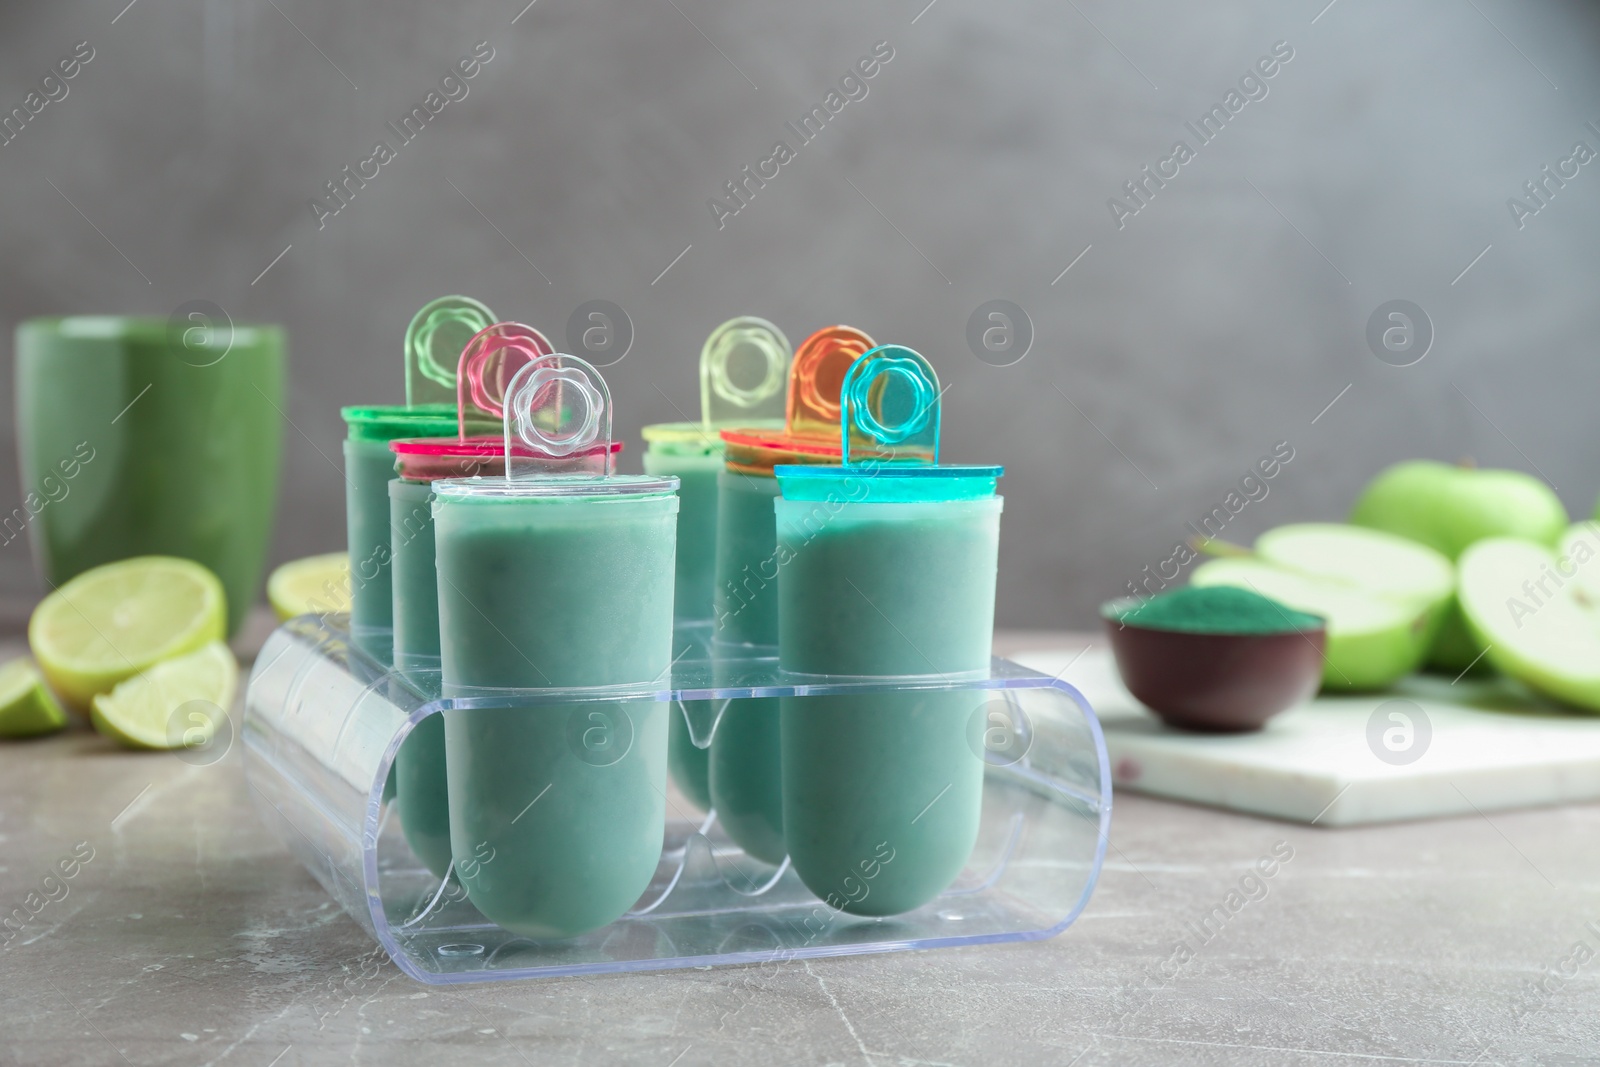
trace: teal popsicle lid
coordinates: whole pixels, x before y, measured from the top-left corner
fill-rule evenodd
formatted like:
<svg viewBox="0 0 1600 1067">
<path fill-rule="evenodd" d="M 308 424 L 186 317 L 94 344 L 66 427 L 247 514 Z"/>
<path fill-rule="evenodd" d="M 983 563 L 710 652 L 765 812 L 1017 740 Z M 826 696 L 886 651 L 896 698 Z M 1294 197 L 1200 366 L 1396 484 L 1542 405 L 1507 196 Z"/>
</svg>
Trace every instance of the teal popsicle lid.
<svg viewBox="0 0 1600 1067">
<path fill-rule="evenodd" d="M 502 408 L 504 474 L 435 481 L 435 495 L 442 499 L 485 498 L 557 498 L 639 496 L 673 496 L 680 481 L 675 477 L 615 475 L 610 392 L 598 370 L 582 358 L 562 353 L 544 353 L 531 359 L 515 372 L 504 389 Z M 510 324 L 501 324 L 505 335 L 516 335 Z"/>
<path fill-rule="evenodd" d="M 850 367 L 840 388 L 842 464 L 837 467 L 814 465 L 778 465 L 774 469 L 783 497 L 791 500 L 869 502 L 940 502 L 992 498 L 1004 467 L 939 465 L 941 388 L 931 364 L 917 352 L 902 345 L 881 345 L 863 354 Z"/>
<path fill-rule="evenodd" d="M 729 425 L 781 427 L 785 412 L 785 397 L 793 348 L 777 325 L 756 316 L 739 316 L 720 325 L 708 337 L 702 349 L 700 364 L 701 421 L 649 424 L 641 432 L 653 451 L 685 455 L 713 455 L 721 453 L 722 442 L 716 428 Z M 757 374 L 749 373 L 753 364 Z"/>
</svg>

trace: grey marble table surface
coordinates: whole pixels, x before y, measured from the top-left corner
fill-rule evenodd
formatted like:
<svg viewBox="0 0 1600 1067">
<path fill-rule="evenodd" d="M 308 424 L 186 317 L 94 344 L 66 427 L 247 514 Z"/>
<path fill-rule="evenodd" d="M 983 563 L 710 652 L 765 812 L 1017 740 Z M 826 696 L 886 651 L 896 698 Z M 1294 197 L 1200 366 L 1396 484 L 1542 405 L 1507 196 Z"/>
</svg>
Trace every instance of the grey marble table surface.
<svg viewBox="0 0 1600 1067">
<path fill-rule="evenodd" d="M 1351 830 L 1299 826 L 1119 794 L 1106 864 L 1096 895 L 1076 925 L 1048 942 L 712 969 L 427 989 L 399 973 L 258 820 L 246 796 L 237 748 L 212 766 L 192 766 L 169 754 L 123 752 L 82 728 L 40 741 L 0 745 L 0 901 L 9 914 L 63 862 L 75 872 L 0 950 L 0 1063 L 286 1067 L 323 1063 L 520 1065 L 599 1064 L 687 1067 L 703 1064 L 1029 1064 L 1600 1063 L 1600 806 L 1588 805 Z M 1081 635 L 1004 635 L 999 650 L 1084 643 Z M 1224 924 L 1206 920 L 1234 892 L 1245 898 Z M 1266 857 L 1273 876 L 1250 875 Z"/>
</svg>

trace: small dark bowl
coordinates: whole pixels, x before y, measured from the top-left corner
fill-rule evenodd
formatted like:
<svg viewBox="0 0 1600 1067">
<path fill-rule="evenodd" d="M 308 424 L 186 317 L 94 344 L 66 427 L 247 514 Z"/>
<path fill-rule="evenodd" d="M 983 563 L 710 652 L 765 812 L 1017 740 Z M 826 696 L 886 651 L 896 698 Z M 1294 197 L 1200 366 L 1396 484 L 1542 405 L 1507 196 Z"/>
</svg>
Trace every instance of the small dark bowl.
<svg viewBox="0 0 1600 1067">
<path fill-rule="evenodd" d="M 1312 697 L 1320 687 L 1327 633 L 1323 627 L 1273 634 L 1211 634 L 1153 628 L 1120 623 L 1118 615 L 1138 602 L 1124 599 L 1103 605 L 1102 614 L 1121 677 L 1128 690 L 1170 726 L 1198 732 L 1241 732 L 1259 729 L 1273 716 Z"/>
</svg>

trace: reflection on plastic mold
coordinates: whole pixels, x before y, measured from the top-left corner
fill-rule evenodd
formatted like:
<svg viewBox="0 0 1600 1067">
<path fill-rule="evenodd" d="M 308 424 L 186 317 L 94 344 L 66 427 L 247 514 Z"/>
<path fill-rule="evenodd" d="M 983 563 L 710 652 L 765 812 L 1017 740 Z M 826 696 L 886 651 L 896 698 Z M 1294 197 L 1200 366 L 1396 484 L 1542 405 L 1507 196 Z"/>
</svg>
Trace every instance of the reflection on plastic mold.
<svg viewBox="0 0 1600 1067">
<path fill-rule="evenodd" d="M 1061 932 L 1077 917 L 1093 890 L 1103 858 L 1110 813 L 1110 773 L 1098 723 L 1082 696 L 1066 684 L 998 659 L 981 676 L 878 679 L 786 678 L 769 658 L 730 668 L 693 652 L 680 658 L 658 693 L 626 692 L 628 702 L 663 702 L 673 715 L 686 715 L 690 706 L 754 697 L 785 697 L 804 708 L 807 698 L 848 696 L 853 700 L 926 689 L 954 702 L 970 697 L 971 713 L 956 717 L 982 770 L 982 809 L 975 841 L 958 877 L 933 900 L 908 912 L 875 917 L 851 912 L 871 905 L 900 861 L 894 839 L 864 842 L 859 862 L 840 872 L 822 898 L 805 887 L 786 860 L 777 867 L 748 855 L 729 838 L 713 812 L 700 812 L 675 793 L 666 797 L 668 820 L 656 871 L 637 903 L 614 923 L 575 937 L 546 941 L 513 934 L 485 920 L 468 898 L 469 884 L 501 858 L 495 848 L 463 849 L 441 881 L 411 851 L 383 788 L 397 750 L 419 721 L 442 710 L 519 707 L 521 714 L 569 714 L 578 700 L 611 717 L 623 706 L 597 691 L 523 691 L 441 700 L 431 675 L 394 675 L 352 648 L 339 618 L 303 617 L 280 628 L 266 643 L 250 682 L 243 731 L 246 771 L 259 811 L 312 874 L 408 975 L 431 984 L 786 960 L 1045 938 Z M 716 722 L 690 723 L 696 741 L 710 741 Z"/>
</svg>

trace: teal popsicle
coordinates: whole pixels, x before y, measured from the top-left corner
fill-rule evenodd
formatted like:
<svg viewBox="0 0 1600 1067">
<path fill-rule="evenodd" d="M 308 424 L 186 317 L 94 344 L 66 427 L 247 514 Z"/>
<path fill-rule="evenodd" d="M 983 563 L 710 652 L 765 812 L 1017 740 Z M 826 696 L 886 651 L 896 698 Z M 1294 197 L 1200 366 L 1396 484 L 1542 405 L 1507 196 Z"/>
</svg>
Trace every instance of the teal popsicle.
<svg viewBox="0 0 1600 1067">
<path fill-rule="evenodd" d="M 1001 499 L 994 494 L 1001 468 L 938 466 L 938 380 L 922 356 L 900 346 L 883 346 L 861 357 L 842 386 L 845 462 L 841 467 L 779 466 L 777 475 L 783 494 L 777 505 L 781 666 L 787 672 L 818 676 L 920 677 L 931 685 L 986 671 L 990 662 Z M 987 703 L 970 692 L 905 688 L 886 694 L 788 698 L 782 700 L 781 736 L 784 829 L 792 863 L 805 885 L 831 905 L 854 914 L 885 916 L 916 909 L 944 891 L 959 875 L 976 840 L 982 807 L 983 753 L 971 745 L 971 725 Z"/>
<path fill-rule="evenodd" d="M 453 397 L 463 344 L 489 327 L 494 317 L 487 307 L 467 297 L 442 297 L 422 307 L 408 325 L 404 342 L 407 398 L 419 407 L 344 410 L 353 437 L 360 430 L 362 439 L 346 441 L 349 525 L 352 567 L 352 636 L 359 646 L 403 672 L 438 670 L 437 606 L 434 592 L 430 478 L 396 483 L 394 441 L 413 434 L 434 437 L 461 432 L 465 425 Z M 402 830 L 412 850 L 437 877 L 445 877 L 450 859 L 445 789 L 442 721 L 435 715 L 417 725 L 397 753 L 385 794 L 396 798 Z"/>
<path fill-rule="evenodd" d="M 396 479 L 390 481 L 395 667 L 408 676 L 438 670 L 438 616 L 433 559 L 432 484 Z M 394 771 L 402 830 L 411 849 L 436 877 L 445 878 L 451 862 L 442 716 L 434 714 L 416 724 L 396 754 Z"/>
<path fill-rule="evenodd" d="M 709 624 L 716 528 L 717 474 L 722 466 L 720 455 L 693 456 L 674 455 L 656 450 L 655 443 L 642 459 L 646 473 L 659 476 L 676 476 L 679 480 L 678 552 L 674 603 L 675 613 L 705 612 L 678 616 L 679 627 L 698 627 L 702 620 Z M 711 809 L 707 749 L 696 746 L 686 716 L 699 720 L 711 714 L 709 701 L 687 701 L 669 712 L 669 765 L 673 781 L 688 800 L 704 812 Z"/>
<path fill-rule="evenodd" d="M 874 343 L 865 333 L 845 325 L 817 330 L 798 347 L 791 367 L 784 428 L 746 427 L 722 431 L 726 467 L 718 476 L 715 620 L 713 662 L 721 655 L 742 659 L 776 656 L 779 641 L 777 541 L 774 506 L 780 491 L 772 469 L 778 463 L 835 464 L 840 460 L 838 387 L 851 363 Z M 712 803 L 727 834 L 751 856 L 776 866 L 785 856 L 778 705 L 776 698 L 729 700 L 713 734 L 709 752 L 709 784 Z"/>
<path fill-rule="evenodd" d="M 680 479 L 674 614 L 678 626 L 709 625 L 712 619 L 718 518 L 718 476 L 723 470 L 723 447 L 717 428 L 727 425 L 781 426 L 791 348 L 781 329 L 763 319 L 747 315 L 727 321 L 712 332 L 703 346 L 700 359 L 701 421 L 645 425 L 642 434 L 649 445 L 642 462 L 646 473 Z M 685 716 L 699 719 L 710 715 L 709 702 L 698 701 L 675 709 L 671 716 L 669 763 L 678 788 L 703 811 L 711 808 L 707 749 L 695 746 Z"/>
<path fill-rule="evenodd" d="M 399 437 L 436 435 L 454 432 L 455 412 L 439 404 L 419 409 L 390 406 L 345 407 L 340 410 L 349 431 L 343 446 L 345 466 L 347 534 L 351 582 L 351 637 L 356 645 L 386 667 L 392 663 L 392 601 L 389 484 L 394 475 L 394 460 L 388 442 Z"/>
<path fill-rule="evenodd" d="M 404 672 L 438 671 L 439 662 L 437 583 L 434 561 L 434 537 L 432 521 L 432 479 L 413 480 L 403 477 L 391 479 L 388 486 L 391 510 L 392 601 L 395 669 Z M 390 443 L 392 455 L 414 439 L 403 439 Z"/>
<path fill-rule="evenodd" d="M 440 667 L 440 638 L 435 533 L 432 515 L 433 481 L 449 477 L 504 477 L 504 442 L 481 436 L 462 438 L 401 439 L 390 443 L 401 476 L 389 482 L 392 523 L 394 638 L 395 668 L 402 673 L 437 678 Z M 397 783 L 402 828 L 413 850 L 437 876 L 444 878 L 451 862 L 444 722 L 439 714 L 419 721 L 396 755 Z M 596 454 L 593 449 L 564 460 L 548 457 L 552 469 L 568 466 L 576 470 Z M 611 452 L 621 452 L 622 442 L 611 442 Z"/>
<path fill-rule="evenodd" d="M 549 354 L 530 361 L 507 388 L 506 437 L 546 456 L 572 457 L 601 444 L 588 474 L 552 473 L 543 460 L 508 449 L 505 477 L 436 482 L 434 508 L 443 688 L 448 697 L 506 697 L 508 689 L 529 691 L 524 706 L 450 709 L 444 712 L 451 847 L 456 869 L 472 902 L 486 918 L 516 933 L 535 938 L 565 938 L 615 921 L 638 899 L 655 871 L 664 836 L 667 751 L 666 704 L 648 698 L 670 671 L 677 501 L 675 478 L 611 475 L 609 399 L 598 371 L 575 357 Z M 600 686 L 637 690 L 641 700 L 537 700 L 537 690 Z"/>
<path fill-rule="evenodd" d="M 402 439 L 390 443 L 399 477 L 390 482 L 394 645 L 395 667 L 403 673 L 436 677 L 441 668 L 435 539 L 432 517 L 432 483 L 443 478 L 504 476 L 506 443 L 503 436 L 474 435 L 473 431 L 503 418 L 502 394 L 505 380 L 530 359 L 552 351 L 549 341 L 536 330 L 516 324 L 493 324 L 476 333 L 462 349 L 457 371 L 459 417 L 457 437 Z M 419 722 L 396 755 L 396 780 L 402 829 L 411 847 L 437 877 L 446 877 L 451 861 L 444 720 L 436 714 Z M 552 468 L 568 465 L 576 469 L 594 454 L 594 449 L 568 458 L 545 457 Z M 622 442 L 612 442 L 612 451 L 620 451 Z"/>
<path fill-rule="evenodd" d="M 394 459 L 387 442 L 402 437 L 451 435 L 458 429 L 455 393 L 457 357 L 468 338 L 494 321 L 489 309 L 468 297 L 450 296 L 433 301 L 419 310 L 407 329 L 405 343 L 406 405 L 349 406 L 340 410 L 348 429 L 343 451 L 345 461 L 347 536 L 351 575 L 351 636 L 356 645 L 387 667 L 392 662 L 392 603 L 389 482 L 394 476 Z"/>
</svg>

